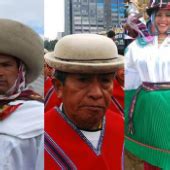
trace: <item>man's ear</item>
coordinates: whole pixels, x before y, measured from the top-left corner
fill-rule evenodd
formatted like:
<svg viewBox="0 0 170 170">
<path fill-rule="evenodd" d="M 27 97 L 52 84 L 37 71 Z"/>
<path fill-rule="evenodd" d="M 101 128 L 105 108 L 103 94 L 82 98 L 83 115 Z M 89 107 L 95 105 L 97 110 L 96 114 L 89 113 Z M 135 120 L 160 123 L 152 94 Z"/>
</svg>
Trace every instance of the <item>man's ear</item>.
<svg viewBox="0 0 170 170">
<path fill-rule="evenodd" d="M 52 79 L 52 82 L 54 87 L 57 94 L 57 97 L 61 99 L 62 98 L 63 90 L 63 86 L 62 82 L 57 79 Z"/>
</svg>

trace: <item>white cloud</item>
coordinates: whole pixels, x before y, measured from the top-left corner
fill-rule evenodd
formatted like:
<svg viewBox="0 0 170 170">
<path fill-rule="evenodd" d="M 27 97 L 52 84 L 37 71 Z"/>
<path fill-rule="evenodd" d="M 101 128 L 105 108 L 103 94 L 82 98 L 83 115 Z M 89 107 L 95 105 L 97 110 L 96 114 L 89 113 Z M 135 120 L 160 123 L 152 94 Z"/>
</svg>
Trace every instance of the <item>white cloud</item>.
<svg viewBox="0 0 170 170">
<path fill-rule="evenodd" d="M 59 32 L 63 32 L 64 30 L 64 0 L 0 0 L 0 18 L 6 18 L 16 20 L 22 22 L 31 27 L 43 37 L 43 33 L 47 39 L 48 38 L 53 39 L 57 37 L 58 33 Z M 45 33 L 44 31 L 45 28 Z"/>
<path fill-rule="evenodd" d="M 64 0 L 44 0 L 44 36 L 47 38 L 51 39 L 55 39 L 58 35 L 59 32 L 63 32 L 64 30 Z"/>
<path fill-rule="evenodd" d="M 38 32 L 39 34 L 43 34 L 43 30 L 44 12 L 44 1 L 42 0 L 2 0 L 0 2 L 0 18 L 6 18 L 16 20 L 24 23 L 28 25 Z"/>
</svg>

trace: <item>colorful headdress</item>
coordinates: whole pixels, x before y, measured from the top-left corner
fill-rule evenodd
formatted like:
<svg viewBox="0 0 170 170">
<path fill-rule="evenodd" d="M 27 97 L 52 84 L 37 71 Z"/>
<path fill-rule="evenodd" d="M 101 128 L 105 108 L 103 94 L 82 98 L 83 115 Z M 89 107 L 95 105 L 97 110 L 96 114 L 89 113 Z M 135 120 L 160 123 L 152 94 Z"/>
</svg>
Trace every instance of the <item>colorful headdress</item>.
<svg viewBox="0 0 170 170">
<path fill-rule="evenodd" d="M 150 1 L 146 10 L 148 15 L 151 16 L 152 12 L 159 9 L 160 8 L 169 9 L 170 11 L 170 0 L 150 0 Z"/>
</svg>

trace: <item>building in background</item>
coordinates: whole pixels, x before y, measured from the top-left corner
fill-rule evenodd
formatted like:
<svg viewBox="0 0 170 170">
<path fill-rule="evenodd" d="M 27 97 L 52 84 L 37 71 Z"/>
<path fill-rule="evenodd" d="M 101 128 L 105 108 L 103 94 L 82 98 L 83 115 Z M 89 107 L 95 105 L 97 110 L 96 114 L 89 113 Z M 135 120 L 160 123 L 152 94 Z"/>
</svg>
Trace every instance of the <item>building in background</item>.
<svg viewBox="0 0 170 170">
<path fill-rule="evenodd" d="M 124 19 L 124 0 L 65 0 L 65 30 L 64 35 L 78 33 L 98 33 L 103 31 L 107 31 L 111 29 L 116 25 L 121 23 Z"/>
</svg>

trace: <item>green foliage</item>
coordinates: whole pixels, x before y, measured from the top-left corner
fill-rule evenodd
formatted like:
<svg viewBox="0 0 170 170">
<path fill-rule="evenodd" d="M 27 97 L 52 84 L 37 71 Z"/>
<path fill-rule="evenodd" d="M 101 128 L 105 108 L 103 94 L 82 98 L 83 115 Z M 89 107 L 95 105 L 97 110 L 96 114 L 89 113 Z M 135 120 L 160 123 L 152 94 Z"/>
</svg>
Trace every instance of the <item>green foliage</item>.
<svg viewBox="0 0 170 170">
<path fill-rule="evenodd" d="M 49 51 L 53 51 L 56 43 L 57 43 L 58 40 L 56 39 L 54 40 L 45 40 L 44 43 L 44 48 L 48 50 Z"/>
</svg>

